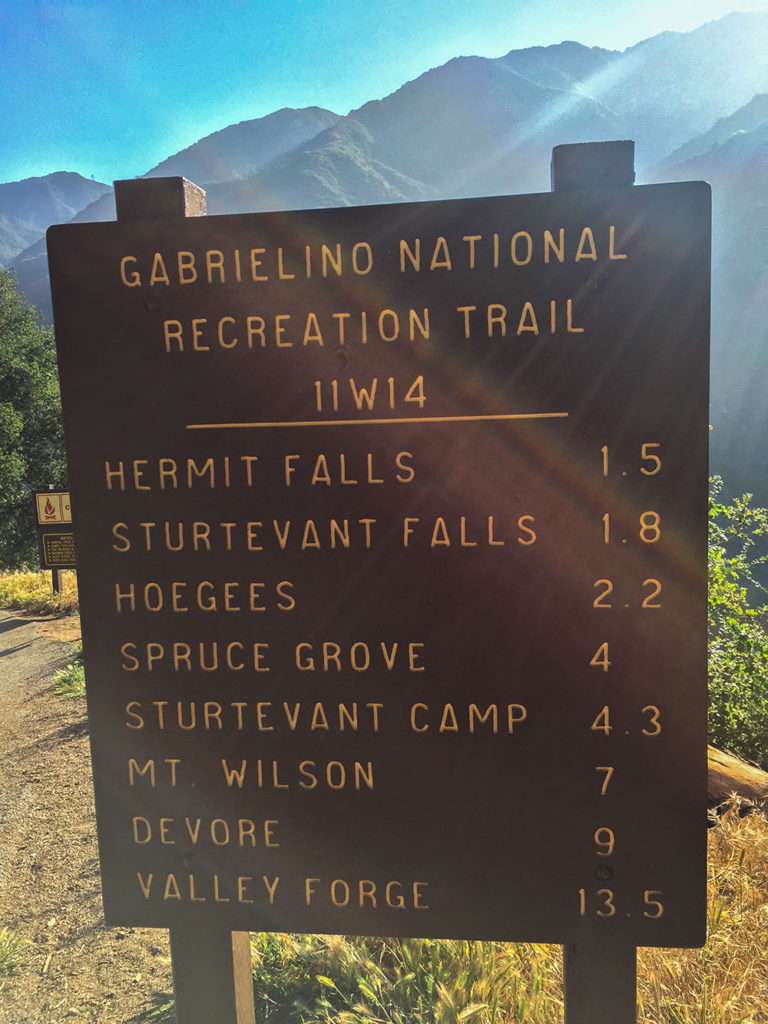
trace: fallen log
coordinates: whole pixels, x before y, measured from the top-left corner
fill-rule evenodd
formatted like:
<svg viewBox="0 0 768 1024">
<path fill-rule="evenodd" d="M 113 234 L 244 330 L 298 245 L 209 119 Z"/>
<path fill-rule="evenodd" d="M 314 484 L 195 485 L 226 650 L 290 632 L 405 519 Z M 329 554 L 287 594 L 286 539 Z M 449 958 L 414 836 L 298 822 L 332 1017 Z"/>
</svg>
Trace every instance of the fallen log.
<svg viewBox="0 0 768 1024">
<path fill-rule="evenodd" d="M 728 752 L 720 750 L 710 745 L 708 749 L 708 802 L 710 807 L 716 807 L 728 802 L 733 795 L 764 810 L 768 807 L 768 773 Z"/>
</svg>

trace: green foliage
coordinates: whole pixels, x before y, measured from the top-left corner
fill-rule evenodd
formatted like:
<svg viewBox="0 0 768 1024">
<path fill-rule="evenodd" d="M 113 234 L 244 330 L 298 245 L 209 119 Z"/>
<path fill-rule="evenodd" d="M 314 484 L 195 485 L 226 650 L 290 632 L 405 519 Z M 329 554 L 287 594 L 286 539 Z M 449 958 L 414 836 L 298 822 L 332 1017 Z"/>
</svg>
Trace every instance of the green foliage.
<svg viewBox="0 0 768 1024">
<path fill-rule="evenodd" d="M 351 938 L 336 936 L 308 936 L 262 934 L 251 936 L 257 1019 L 273 1024 L 455 1024 L 466 1021 L 475 1024 L 523 1023 L 530 1024 L 553 1024 L 562 1017 L 560 953 L 555 947 L 479 942 L 411 939 Z"/>
<path fill-rule="evenodd" d="M 57 694 L 68 697 L 85 697 L 85 675 L 83 661 L 82 646 L 79 645 L 73 661 L 57 673 L 54 680 L 54 689 Z"/>
<path fill-rule="evenodd" d="M 28 943 L 22 939 L 12 930 L 3 926 L 0 930 L 0 977 L 11 975 L 22 962 L 24 951 Z"/>
<path fill-rule="evenodd" d="M 0 268 L 0 568 L 15 568 L 37 562 L 37 545 L 32 493 L 49 485 L 64 486 L 66 477 L 58 380 L 53 333 L 40 325 L 37 313 L 17 291 L 12 273 Z"/>
<path fill-rule="evenodd" d="M 758 762 L 768 753 L 768 605 L 765 601 L 766 590 L 755 574 L 768 560 L 768 556 L 756 554 L 756 549 L 768 535 L 768 510 L 752 506 L 749 493 L 727 504 L 718 501 L 723 481 L 718 477 L 712 477 L 709 510 L 709 730 L 711 743 Z"/>
</svg>

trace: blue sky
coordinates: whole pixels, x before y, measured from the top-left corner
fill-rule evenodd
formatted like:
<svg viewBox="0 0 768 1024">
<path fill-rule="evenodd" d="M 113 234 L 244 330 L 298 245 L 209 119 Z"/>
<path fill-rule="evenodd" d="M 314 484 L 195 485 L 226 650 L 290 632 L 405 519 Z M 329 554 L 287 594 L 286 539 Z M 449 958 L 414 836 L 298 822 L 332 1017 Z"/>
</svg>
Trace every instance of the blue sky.
<svg viewBox="0 0 768 1024">
<path fill-rule="evenodd" d="M 424 71 L 459 55 L 497 56 L 514 49 L 569 40 L 620 50 L 663 30 L 688 30 L 734 10 L 767 9 L 768 0 L 535 0 L 239 0 L 0 0 L 0 182 L 69 169 L 105 181 L 138 175 L 171 154 L 227 124 L 265 115 L 284 106 L 321 106 L 342 113 L 387 94 Z"/>
</svg>

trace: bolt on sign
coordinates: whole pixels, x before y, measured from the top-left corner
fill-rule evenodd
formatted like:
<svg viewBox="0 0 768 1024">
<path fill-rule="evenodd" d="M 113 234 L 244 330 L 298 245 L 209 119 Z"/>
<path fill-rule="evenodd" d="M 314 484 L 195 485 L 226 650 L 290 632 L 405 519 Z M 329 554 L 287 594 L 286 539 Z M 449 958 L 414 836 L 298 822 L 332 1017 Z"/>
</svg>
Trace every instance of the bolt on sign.
<svg viewBox="0 0 768 1024">
<path fill-rule="evenodd" d="M 75 560 L 74 537 L 69 492 L 58 492 L 49 490 L 34 492 L 38 536 L 38 542 L 40 565 L 42 569 L 76 568 Z"/>
<path fill-rule="evenodd" d="M 116 925 L 484 938 L 566 943 L 607 939 L 640 946 L 694 946 L 704 940 L 706 742 L 706 535 L 710 202 L 706 184 L 680 184 L 329 210 L 56 226 L 48 237 L 72 491 L 78 504 L 78 560 L 105 914 Z"/>
</svg>

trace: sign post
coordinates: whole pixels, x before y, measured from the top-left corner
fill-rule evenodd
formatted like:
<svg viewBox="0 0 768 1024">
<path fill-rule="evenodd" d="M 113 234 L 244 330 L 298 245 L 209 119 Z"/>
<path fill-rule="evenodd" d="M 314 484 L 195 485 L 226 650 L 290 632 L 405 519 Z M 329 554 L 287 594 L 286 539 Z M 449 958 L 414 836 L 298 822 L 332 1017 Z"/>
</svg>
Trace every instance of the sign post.
<svg viewBox="0 0 768 1024">
<path fill-rule="evenodd" d="M 609 1020 L 614 1024 L 635 1024 L 637 1017 L 637 951 L 634 945 L 606 944 L 599 939 L 582 943 L 567 943 L 564 948 L 564 1007 L 566 1024 L 589 1024 L 601 1020 Z M 553 150 L 551 168 L 552 190 L 565 192 L 600 187 L 631 187 L 634 183 L 634 143 L 630 141 L 559 146 Z M 604 865 L 596 869 L 596 880 L 610 881 Z"/>
<path fill-rule="evenodd" d="M 34 492 L 38 538 L 40 568 L 52 570 L 52 585 L 55 593 L 62 593 L 62 570 L 66 568 L 76 569 L 72 518 L 69 492 L 51 490 Z"/>
<path fill-rule="evenodd" d="M 169 927 L 176 951 L 200 937 L 257 930 L 521 940 L 564 943 L 574 1006 L 587 950 L 624 948 L 628 979 L 636 945 L 699 945 L 705 927 L 707 354 L 709 303 L 709 193 L 701 182 L 363 208 L 184 219 L 190 185 L 118 182 L 118 223 L 52 227 L 48 242 L 72 490 L 78 503 L 78 562 L 105 915 L 110 924 Z M 175 195 L 177 217 L 142 217 L 141 190 Z"/>
</svg>

